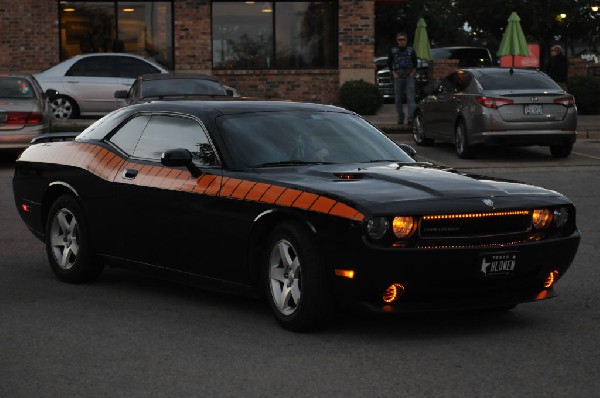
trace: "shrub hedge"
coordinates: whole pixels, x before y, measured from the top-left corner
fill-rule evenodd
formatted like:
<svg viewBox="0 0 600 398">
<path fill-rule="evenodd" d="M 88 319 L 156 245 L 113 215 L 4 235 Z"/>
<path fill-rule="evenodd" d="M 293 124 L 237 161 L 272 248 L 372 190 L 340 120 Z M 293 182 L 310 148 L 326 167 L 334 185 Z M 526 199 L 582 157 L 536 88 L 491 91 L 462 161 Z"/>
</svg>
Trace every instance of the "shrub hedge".
<svg viewBox="0 0 600 398">
<path fill-rule="evenodd" d="M 362 80 L 351 80 L 344 83 L 340 89 L 340 102 L 343 107 L 361 115 L 373 115 L 380 109 L 383 104 L 383 100 L 381 94 L 376 86 L 361 79 Z"/>
</svg>

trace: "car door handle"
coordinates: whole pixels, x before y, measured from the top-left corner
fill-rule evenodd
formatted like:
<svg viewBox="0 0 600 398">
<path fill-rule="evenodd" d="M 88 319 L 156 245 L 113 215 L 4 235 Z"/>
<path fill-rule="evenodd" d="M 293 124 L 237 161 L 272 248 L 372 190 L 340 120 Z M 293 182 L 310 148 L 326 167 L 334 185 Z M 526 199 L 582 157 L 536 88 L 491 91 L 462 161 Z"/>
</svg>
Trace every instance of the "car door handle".
<svg viewBox="0 0 600 398">
<path fill-rule="evenodd" d="M 130 179 L 130 180 L 134 179 L 137 175 L 139 171 L 136 169 L 128 168 L 123 171 L 122 176 L 125 179 Z"/>
<path fill-rule="evenodd" d="M 67 83 L 76 84 L 80 82 L 78 81 L 73 81 L 69 80 L 68 82 L 67 80 Z"/>
</svg>

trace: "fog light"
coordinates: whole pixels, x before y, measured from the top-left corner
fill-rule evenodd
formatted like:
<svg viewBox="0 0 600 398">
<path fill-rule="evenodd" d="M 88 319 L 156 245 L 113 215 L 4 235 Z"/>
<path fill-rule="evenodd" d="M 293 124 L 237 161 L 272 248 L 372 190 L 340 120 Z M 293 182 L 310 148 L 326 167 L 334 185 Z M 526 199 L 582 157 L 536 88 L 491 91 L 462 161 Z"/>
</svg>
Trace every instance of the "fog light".
<svg viewBox="0 0 600 398">
<path fill-rule="evenodd" d="M 544 284 L 545 289 L 546 288 L 550 288 L 557 280 L 559 275 L 559 272 L 556 270 L 550 272 Z"/>
<path fill-rule="evenodd" d="M 353 279 L 355 275 L 355 274 L 354 270 L 342 269 L 335 269 L 335 275 L 350 279 Z"/>
<path fill-rule="evenodd" d="M 403 285 L 398 283 L 394 283 L 387 288 L 383 294 L 382 298 L 384 302 L 389 303 L 393 302 L 403 294 L 405 289 Z"/>
</svg>

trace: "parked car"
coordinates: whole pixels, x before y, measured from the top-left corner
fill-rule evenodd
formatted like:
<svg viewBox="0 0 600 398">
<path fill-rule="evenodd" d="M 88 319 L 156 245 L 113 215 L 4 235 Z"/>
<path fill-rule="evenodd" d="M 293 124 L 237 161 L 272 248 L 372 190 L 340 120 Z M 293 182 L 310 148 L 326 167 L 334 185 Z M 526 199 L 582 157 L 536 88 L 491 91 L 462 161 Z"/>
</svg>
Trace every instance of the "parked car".
<svg viewBox="0 0 600 398">
<path fill-rule="evenodd" d="M 432 60 L 445 59 L 458 59 L 458 67 L 484 67 L 493 66 L 494 62 L 490 51 L 484 47 L 457 47 L 445 47 L 435 48 L 431 50 Z M 374 60 L 376 66 L 376 79 L 378 87 L 384 99 L 394 101 L 394 95 L 393 82 L 387 63 L 387 57 L 379 57 Z M 428 61 L 419 59 L 415 76 L 416 82 L 416 96 L 418 100 L 424 96 L 423 88 L 428 84 Z"/>
<path fill-rule="evenodd" d="M 554 284 L 572 264 L 580 239 L 574 205 L 562 194 L 534 186 L 473 175 L 414 161 L 412 148 L 399 146 L 362 118 L 339 107 L 281 101 L 152 101 L 124 107 L 99 120 L 71 141 L 47 142 L 42 138 L 17 159 L 13 184 L 16 207 L 27 227 L 45 243 L 50 266 L 60 280 L 75 283 L 97 279 L 106 264 L 129 267 L 181 282 L 266 297 L 277 321 L 285 328 L 295 331 L 313 330 L 329 319 L 336 303 L 357 304 L 378 312 L 444 309 L 512 309 L 516 304 L 555 297 Z"/>
<path fill-rule="evenodd" d="M 115 98 L 123 100 L 124 105 L 128 105 L 144 101 L 162 99 L 183 99 L 193 97 L 229 97 L 225 88 L 216 78 L 208 75 L 185 73 L 173 73 L 169 74 L 147 74 L 139 76 L 134 82 L 129 90 L 119 90 L 114 93 Z"/>
<path fill-rule="evenodd" d="M 576 140 L 577 110 L 574 97 L 567 93 L 543 72 L 528 69 L 496 68 L 460 69 L 446 77 L 432 94 L 425 98 L 418 104 L 413 125 L 413 138 L 418 145 L 429 145 L 435 140 L 455 143 L 457 156 L 467 158 L 474 156 L 476 145 L 504 145 L 523 146 L 532 145 L 549 146 L 551 154 L 556 157 L 568 157 Z"/>
<path fill-rule="evenodd" d="M 80 116 L 95 116 L 104 115 L 119 107 L 119 102 L 114 96 L 114 91 L 128 89 L 139 75 L 151 73 L 169 73 L 164 67 L 150 60 L 133 54 L 117 53 L 94 53 L 80 55 L 60 63 L 40 73 L 34 75 L 44 90 L 49 89 L 56 89 L 60 94 L 51 101 L 53 115 L 57 119 L 63 119 L 76 118 Z"/>
<path fill-rule="evenodd" d="M 9 74 L 0 74 L 0 149 L 9 148 L 24 148 L 28 146 L 33 138 L 50 130 L 52 121 L 52 117 L 47 99 L 57 94 L 54 90 L 43 91 L 39 84 L 31 75 Z"/>
</svg>

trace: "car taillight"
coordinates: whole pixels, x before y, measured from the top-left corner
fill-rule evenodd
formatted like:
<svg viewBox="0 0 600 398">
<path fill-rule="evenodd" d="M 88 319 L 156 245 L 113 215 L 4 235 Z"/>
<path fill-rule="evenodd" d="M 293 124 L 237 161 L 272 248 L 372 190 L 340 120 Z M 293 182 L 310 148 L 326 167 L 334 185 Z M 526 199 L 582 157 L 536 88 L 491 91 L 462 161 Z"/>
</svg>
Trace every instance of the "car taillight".
<svg viewBox="0 0 600 398">
<path fill-rule="evenodd" d="M 475 99 L 478 103 L 485 107 L 496 109 L 500 107 L 500 106 L 513 104 L 513 100 L 501 98 L 488 97 L 484 96 L 477 96 Z"/>
<path fill-rule="evenodd" d="M 32 112 L 7 112 L 7 119 L 6 124 L 34 124 L 42 122 L 42 116 L 40 113 Z"/>
<path fill-rule="evenodd" d="M 569 97 L 565 97 L 556 99 L 554 99 L 554 103 L 557 104 L 562 105 L 568 108 L 576 106 L 575 105 L 575 101 L 574 97 L 570 96 Z"/>
</svg>

